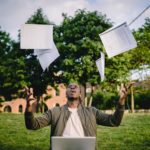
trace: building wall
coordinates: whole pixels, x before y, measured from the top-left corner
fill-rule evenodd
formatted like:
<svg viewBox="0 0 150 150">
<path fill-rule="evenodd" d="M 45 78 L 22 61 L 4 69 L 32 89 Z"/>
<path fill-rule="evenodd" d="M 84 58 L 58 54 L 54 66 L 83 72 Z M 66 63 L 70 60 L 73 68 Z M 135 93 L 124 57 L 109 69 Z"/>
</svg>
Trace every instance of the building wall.
<svg viewBox="0 0 150 150">
<path fill-rule="evenodd" d="M 10 112 L 15 113 L 19 113 L 19 109 L 20 106 L 20 110 L 21 110 L 22 107 L 22 111 L 20 111 L 21 112 L 24 112 L 25 110 L 26 104 L 26 100 L 21 98 L 19 99 L 20 98 L 10 101 L 1 103 L 2 104 L 1 111 L 3 112 L 7 112 L 9 109 L 10 107 Z"/>
<path fill-rule="evenodd" d="M 66 87 L 62 84 L 61 83 L 58 87 L 59 91 L 59 95 L 56 95 L 56 93 L 55 89 L 49 86 L 48 85 L 49 91 L 45 94 L 51 94 L 52 98 L 49 99 L 44 102 L 48 109 L 50 109 L 56 106 L 57 105 L 61 106 L 65 104 L 67 102 L 66 93 Z M 26 104 L 26 100 L 21 98 L 17 98 L 19 99 L 11 100 L 13 101 L 2 102 L 0 107 L 0 111 L 3 112 L 20 113 L 21 113 L 25 112 Z M 37 101 L 35 101 L 33 105 L 34 105 L 33 107 L 35 108 L 37 104 Z"/>
</svg>

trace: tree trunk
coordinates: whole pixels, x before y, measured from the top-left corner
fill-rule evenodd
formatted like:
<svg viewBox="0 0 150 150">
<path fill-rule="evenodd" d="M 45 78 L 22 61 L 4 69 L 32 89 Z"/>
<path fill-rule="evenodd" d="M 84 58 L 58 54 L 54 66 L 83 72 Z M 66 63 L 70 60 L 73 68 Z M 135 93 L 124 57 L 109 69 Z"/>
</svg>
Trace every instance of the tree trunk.
<svg viewBox="0 0 150 150">
<path fill-rule="evenodd" d="M 85 105 L 85 101 L 86 91 L 86 85 L 80 85 L 81 92 L 81 96 L 82 104 Z"/>
<path fill-rule="evenodd" d="M 134 98 L 133 85 L 131 88 L 131 113 L 134 113 Z"/>
<path fill-rule="evenodd" d="M 92 106 L 92 102 L 93 98 L 92 95 L 90 98 L 89 105 L 87 106 L 91 107 Z"/>
</svg>

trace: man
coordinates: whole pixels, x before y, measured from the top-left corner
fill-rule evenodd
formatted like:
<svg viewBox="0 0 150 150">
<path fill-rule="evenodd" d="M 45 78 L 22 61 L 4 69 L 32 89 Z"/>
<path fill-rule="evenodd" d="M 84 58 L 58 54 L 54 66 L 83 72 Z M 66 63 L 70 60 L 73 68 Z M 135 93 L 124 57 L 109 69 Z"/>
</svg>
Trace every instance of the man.
<svg viewBox="0 0 150 150">
<path fill-rule="evenodd" d="M 96 138 L 96 125 L 113 126 L 111 127 L 119 126 L 121 122 L 123 116 L 124 110 L 125 99 L 127 95 L 127 88 L 124 87 L 126 86 L 121 86 L 119 94 L 120 96 L 118 104 L 115 111 L 112 115 L 102 113 L 101 111 L 93 107 L 86 107 L 82 105 L 80 97 L 80 90 L 79 85 L 75 84 L 71 84 L 67 87 L 66 94 L 68 100 L 66 105 L 59 107 L 54 107 L 53 109 L 49 110 L 43 114 L 43 116 L 35 118 L 33 114 L 32 108 L 31 101 L 34 100 L 33 95 L 33 91 L 31 90 L 26 90 L 28 91 L 27 104 L 25 114 L 25 122 L 27 129 L 35 130 L 46 126 L 51 125 L 51 135 L 49 136 L 55 136 L 74 137 L 95 136 Z"/>
</svg>

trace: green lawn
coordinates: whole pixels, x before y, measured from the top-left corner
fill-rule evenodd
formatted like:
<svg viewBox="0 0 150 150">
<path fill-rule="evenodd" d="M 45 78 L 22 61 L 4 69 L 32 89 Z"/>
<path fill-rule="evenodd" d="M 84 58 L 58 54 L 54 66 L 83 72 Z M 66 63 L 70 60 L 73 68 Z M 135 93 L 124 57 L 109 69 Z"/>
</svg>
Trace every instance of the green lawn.
<svg viewBox="0 0 150 150">
<path fill-rule="evenodd" d="M 97 134 L 98 136 L 97 140 L 99 147 L 100 150 L 150 150 L 150 114 L 129 114 L 124 116 L 122 123 L 120 127 L 114 128 L 98 126 Z M 20 114 L 21 115 L 11 114 L 6 114 L 0 113 L 0 150 L 48 150 L 49 148 L 49 135 L 50 131 L 49 127 L 44 128 L 36 131 L 30 131 L 25 128 L 24 121 L 24 116 Z"/>
</svg>

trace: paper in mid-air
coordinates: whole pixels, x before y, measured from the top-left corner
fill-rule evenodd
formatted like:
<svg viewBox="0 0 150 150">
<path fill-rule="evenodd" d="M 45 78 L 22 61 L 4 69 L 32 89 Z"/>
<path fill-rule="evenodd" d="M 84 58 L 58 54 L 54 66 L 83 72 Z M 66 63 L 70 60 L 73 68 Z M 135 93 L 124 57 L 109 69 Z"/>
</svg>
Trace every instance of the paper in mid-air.
<svg viewBox="0 0 150 150">
<path fill-rule="evenodd" d="M 25 24 L 21 26 L 21 40 L 20 45 L 21 49 L 51 49 L 53 45 L 52 40 L 53 42 L 53 25 L 45 25 L 29 24 Z"/>
<path fill-rule="evenodd" d="M 117 55 L 134 48 L 138 45 L 137 44 L 126 22 L 124 23 L 123 23 L 115 27 L 113 27 L 100 34 L 99 35 L 101 39 L 106 51 L 109 58 L 110 58 Z"/>
<path fill-rule="evenodd" d="M 46 70 L 53 61 L 59 57 L 59 53 L 57 49 L 53 40 L 53 26 L 51 25 L 27 24 L 26 24 L 21 27 L 21 45 L 20 43 L 21 49 L 34 49 L 34 55 L 36 55 L 38 60 L 39 60 L 41 66 L 44 72 Z"/>
<path fill-rule="evenodd" d="M 96 64 L 101 77 L 101 81 L 104 81 L 105 75 L 105 57 L 104 53 L 101 52 L 101 59 L 100 57 L 97 61 L 96 59 Z"/>
<path fill-rule="evenodd" d="M 38 59 L 43 70 L 44 71 L 48 68 L 51 63 L 60 56 L 60 55 L 53 41 L 53 45 L 52 49 L 48 49 L 40 50 L 42 49 L 38 50 L 40 49 L 35 49 L 34 51 L 34 55 L 37 55 L 37 59 Z"/>
</svg>

